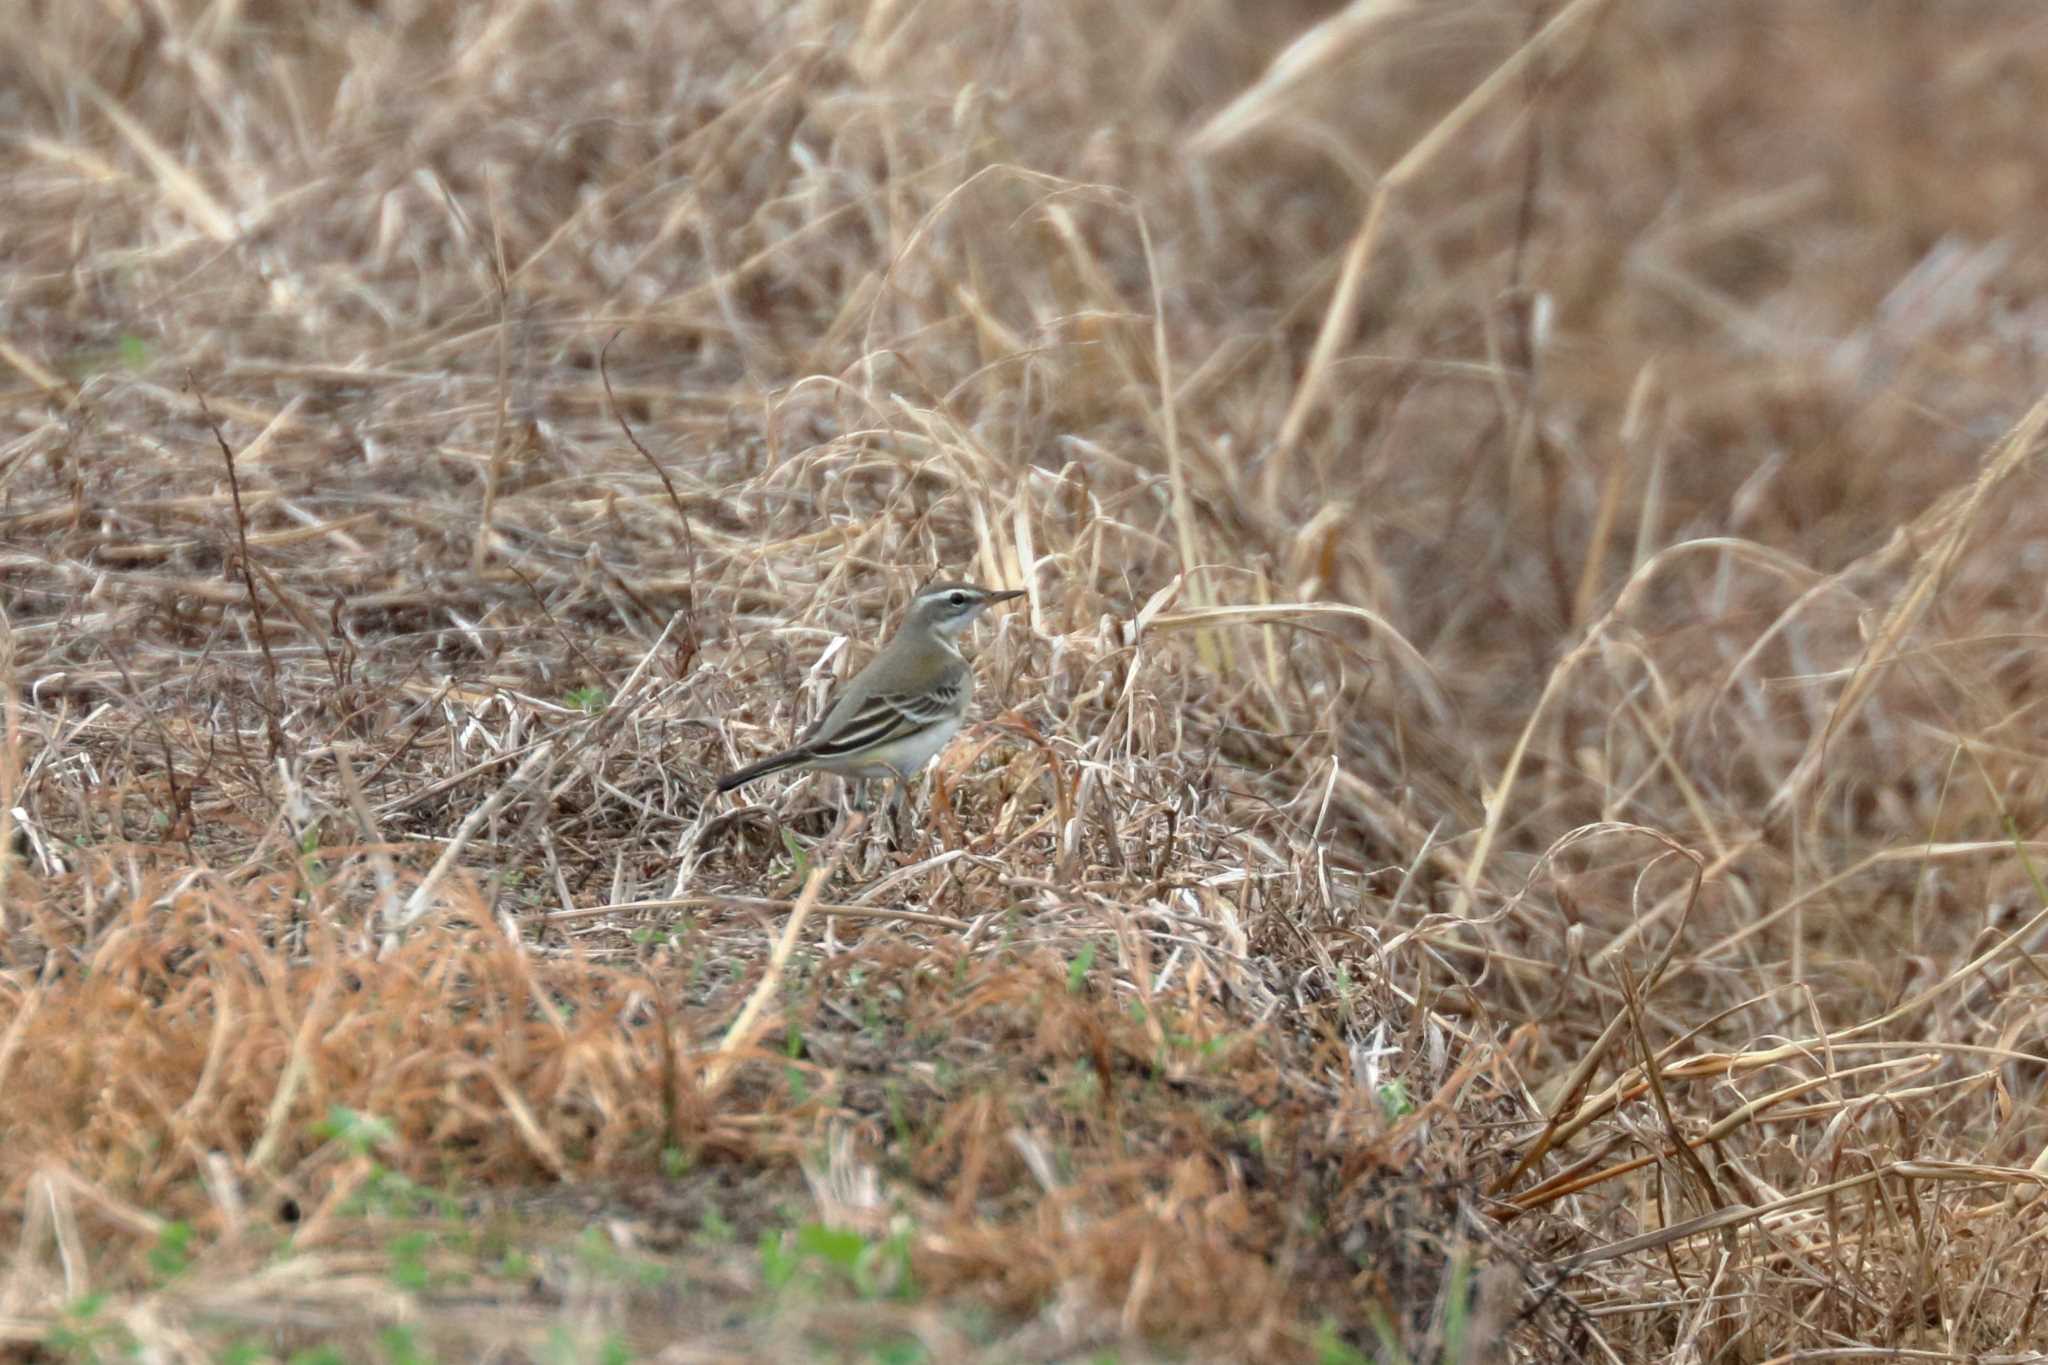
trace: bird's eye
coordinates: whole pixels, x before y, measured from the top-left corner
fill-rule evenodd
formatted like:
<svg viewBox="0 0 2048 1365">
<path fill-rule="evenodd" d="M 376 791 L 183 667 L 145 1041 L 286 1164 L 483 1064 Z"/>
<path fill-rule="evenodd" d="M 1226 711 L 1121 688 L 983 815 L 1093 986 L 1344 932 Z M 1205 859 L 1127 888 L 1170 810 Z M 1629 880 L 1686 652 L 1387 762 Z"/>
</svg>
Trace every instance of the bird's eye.
<svg viewBox="0 0 2048 1365">
<path fill-rule="evenodd" d="M 950 594 L 949 599 L 951 604 L 957 607 L 965 605 L 968 601 L 967 595 L 963 592 L 956 590 Z"/>
</svg>

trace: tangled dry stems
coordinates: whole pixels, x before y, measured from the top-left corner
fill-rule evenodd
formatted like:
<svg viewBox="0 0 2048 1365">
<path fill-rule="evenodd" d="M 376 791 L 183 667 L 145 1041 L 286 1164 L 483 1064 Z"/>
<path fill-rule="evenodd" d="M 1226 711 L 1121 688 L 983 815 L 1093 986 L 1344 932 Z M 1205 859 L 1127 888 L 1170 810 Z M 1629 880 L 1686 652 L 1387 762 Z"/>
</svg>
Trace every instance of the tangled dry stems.
<svg viewBox="0 0 2048 1365">
<path fill-rule="evenodd" d="M 789 1358 L 911 1340 L 932 1359 L 1066 1358 L 1105 1346 L 1221 1358 L 1820 1359 L 1900 1347 L 1933 1359 L 2036 1359 L 2042 1157 L 2038 435 L 2042 257 L 2014 228 L 2039 216 L 2040 26 L 2007 5 L 1524 4 L 468 6 L 411 0 L 374 6 L 74 6 L 20 14 L 1 89 L 11 224 L 0 346 L 12 383 L 0 445 L 0 833 L 0 1064 L 9 1236 L 0 1338 L 47 1346 L 90 1329 L 178 1360 L 330 1342 L 367 1354 L 394 1323 L 448 1357 L 623 1346 L 660 1359 Z M 817 783 L 720 806 L 709 778 L 796 729 L 920 580 L 941 570 L 1031 589 L 981 640 L 981 721 L 936 769 L 912 831 L 805 850 L 831 823 Z M 813 1225 L 900 1250 L 863 1292 L 776 1294 L 774 1267 Z"/>
</svg>

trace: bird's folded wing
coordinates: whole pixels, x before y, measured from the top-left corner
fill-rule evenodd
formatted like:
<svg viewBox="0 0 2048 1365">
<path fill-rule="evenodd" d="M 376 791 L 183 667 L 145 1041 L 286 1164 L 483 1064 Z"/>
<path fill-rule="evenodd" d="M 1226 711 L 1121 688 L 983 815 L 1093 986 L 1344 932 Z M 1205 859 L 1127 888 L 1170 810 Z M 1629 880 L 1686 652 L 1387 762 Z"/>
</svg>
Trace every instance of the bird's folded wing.
<svg viewBox="0 0 2048 1365">
<path fill-rule="evenodd" d="M 827 727 L 822 725 L 800 746 L 817 758 L 840 757 L 897 740 L 957 715 L 963 683 L 953 679 L 933 688 L 910 692 L 882 693 L 868 697 L 841 722 Z"/>
</svg>

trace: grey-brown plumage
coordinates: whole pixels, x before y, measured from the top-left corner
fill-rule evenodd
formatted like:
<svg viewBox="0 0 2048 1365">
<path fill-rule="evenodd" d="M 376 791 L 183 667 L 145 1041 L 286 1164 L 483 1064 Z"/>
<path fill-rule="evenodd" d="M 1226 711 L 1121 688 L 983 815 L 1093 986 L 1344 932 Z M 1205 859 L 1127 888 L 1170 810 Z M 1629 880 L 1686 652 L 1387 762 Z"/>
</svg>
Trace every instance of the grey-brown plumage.
<svg viewBox="0 0 2048 1365">
<path fill-rule="evenodd" d="M 956 639 L 989 605 L 1023 595 L 1021 590 L 996 592 L 966 583 L 944 583 L 921 591 L 911 602 L 901 627 L 870 663 L 846 685 L 821 718 L 794 746 L 719 778 L 717 790 L 725 793 L 757 778 L 788 769 L 818 769 L 860 779 L 913 776 L 952 739 L 965 719 L 971 697 L 973 671 L 959 652 Z"/>
</svg>

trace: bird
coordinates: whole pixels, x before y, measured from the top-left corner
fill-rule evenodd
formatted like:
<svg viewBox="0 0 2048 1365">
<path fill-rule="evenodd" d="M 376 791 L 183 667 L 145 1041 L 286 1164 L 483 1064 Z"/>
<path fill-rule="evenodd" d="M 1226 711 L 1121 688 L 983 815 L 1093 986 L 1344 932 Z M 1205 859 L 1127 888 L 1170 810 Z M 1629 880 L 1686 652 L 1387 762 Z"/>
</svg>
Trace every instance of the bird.
<svg viewBox="0 0 2048 1365">
<path fill-rule="evenodd" d="M 957 640 L 987 607 L 1025 595 L 1023 590 L 994 590 L 963 582 L 945 582 L 923 589 L 911 600 L 901 626 L 871 661 L 839 693 L 817 723 L 792 746 L 720 777 L 715 786 L 721 795 L 767 775 L 790 769 L 820 770 L 859 780 L 894 778 L 900 784 L 918 772 L 956 735 L 966 717 L 972 689 L 973 671 L 960 652 Z"/>
</svg>

